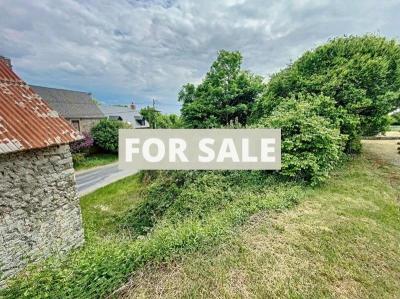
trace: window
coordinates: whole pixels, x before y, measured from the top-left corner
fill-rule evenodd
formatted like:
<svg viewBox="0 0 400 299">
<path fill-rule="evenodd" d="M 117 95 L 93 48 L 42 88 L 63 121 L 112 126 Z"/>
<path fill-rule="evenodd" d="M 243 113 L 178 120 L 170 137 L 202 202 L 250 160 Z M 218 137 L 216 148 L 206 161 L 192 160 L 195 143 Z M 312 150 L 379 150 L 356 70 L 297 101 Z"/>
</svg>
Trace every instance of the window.
<svg viewBox="0 0 400 299">
<path fill-rule="evenodd" d="M 122 121 L 123 120 L 120 116 L 116 116 L 110 115 L 108 118 L 111 120 L 117 120 Z"/>
<path fill-rule="evenodd" d="M 78 120 L 71 120 L 71 122 L 73 126 L 76 130 L 80 132 L 80 121 Z"/>
</svg>

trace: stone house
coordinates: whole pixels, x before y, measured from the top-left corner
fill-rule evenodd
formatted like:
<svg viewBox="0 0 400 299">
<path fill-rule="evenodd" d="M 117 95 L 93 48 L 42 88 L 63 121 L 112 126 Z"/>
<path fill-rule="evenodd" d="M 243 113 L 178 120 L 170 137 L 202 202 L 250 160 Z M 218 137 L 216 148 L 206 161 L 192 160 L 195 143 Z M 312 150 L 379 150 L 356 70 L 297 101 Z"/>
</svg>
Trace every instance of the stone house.
<svg viewBox="0 0 400 299">
<path fill-rule="evenodd" d="M 5 284 L 6 279 L 20 271 L 28 263 L 53 254 L 63 253 L 82 244 L 84 240 L 79 200 L 76 191 L 76 185 L 69 143 L 78 140 L 82 137 L 69 122 L 59 116 L 57 112 L 50 108 L 43 99 L 13 72 L 10 60 L 0 56 L 0 287 Z"/>
<path fill-rule="evenodd" d="M 144 118 L 136 109 L 135 105 L 131 104 L 130 106 L 117 105 L 111 106 L 107 106 L 101 105 L 99 107 L 103 113 L 108 119 L 112 119 L 119 120 L 126 122 L 136 129 L 149 128 L 150 126 L 148 122 Z"/>
<path fill-rule="evenodd" d="M 59 113 L 59 115 L 68 120 L 75 128 L 77 130 L 81 132 L 90 132 L 93 126 L 95 126 L 101 119 L 106 118 L 93 99 L 91 93 L 85 92 L 61 89 L 46 87 L 31 85 L 30 87 L 45 100 L 50 107 Z"/>
</svg>

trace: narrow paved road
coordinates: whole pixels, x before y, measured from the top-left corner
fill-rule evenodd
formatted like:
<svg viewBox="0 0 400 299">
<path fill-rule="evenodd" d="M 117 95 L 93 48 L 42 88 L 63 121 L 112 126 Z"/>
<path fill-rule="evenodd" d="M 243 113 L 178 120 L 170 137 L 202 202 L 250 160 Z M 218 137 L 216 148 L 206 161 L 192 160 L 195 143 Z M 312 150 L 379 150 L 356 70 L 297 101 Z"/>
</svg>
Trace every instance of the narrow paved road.
<svg viewBox="0 0 400 299">
<path fill-rule="evenodd" d="M 82 196 L 98 189 L 111 183 L 121 179 L 128 176 L 135 174 L 138 170 L 119 170 L 117 162 L 112 164 L 108 165 L 89 170 L 78 172 L 74 175 L 76 176 L 77 189 L 79 196 Z"/>
</svg>

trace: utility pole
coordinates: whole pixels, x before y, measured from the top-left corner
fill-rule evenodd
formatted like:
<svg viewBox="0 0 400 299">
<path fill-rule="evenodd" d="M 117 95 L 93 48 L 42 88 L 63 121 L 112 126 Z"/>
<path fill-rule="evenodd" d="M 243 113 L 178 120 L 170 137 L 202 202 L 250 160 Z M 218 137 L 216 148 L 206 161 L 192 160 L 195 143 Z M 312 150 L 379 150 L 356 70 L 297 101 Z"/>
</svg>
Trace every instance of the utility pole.
<svg viewBox="0 0 400 299">
<path fill-rule="evenodd" d="M 152 101 L 154 116 L 154 129 L 156 129 L 156 115 L 155 104 L 155 100 L 153 97 Z"/>
<path fill-rule="evenodd" d="M 157 125 L 156 126 L 157 116 L 159 112 L 160 114 L 160 111 L 156 109 L 156 101 L 153 97 L 152 101 L 152 105 L 153 111 L 152 111 L 154 115 L 153 124 L 153 129 L 156 129 Z M 149 106 L 146 107 L 150 108 Z"/>
</svg>

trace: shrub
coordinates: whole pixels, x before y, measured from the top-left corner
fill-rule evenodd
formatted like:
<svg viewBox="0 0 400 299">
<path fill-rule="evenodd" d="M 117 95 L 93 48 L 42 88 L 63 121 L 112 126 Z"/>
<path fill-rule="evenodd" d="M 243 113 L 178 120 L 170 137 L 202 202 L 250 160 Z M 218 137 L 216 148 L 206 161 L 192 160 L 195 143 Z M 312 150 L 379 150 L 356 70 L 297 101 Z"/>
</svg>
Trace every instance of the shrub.
<svg viewBox="0 0 400 299">
<path fill-rule="evenodd" d="M 391 125 L 395 125 L 400 126 L 400 112 L 396 112 L 398 113 L 395 113 L 390 116 L 391 124 Z"/>
<path fill-rule="evenodd" d="M 281 181 L 277 176 L 267 176 L 263 171 L 162 171 L 144 191 L 142 195 L 143 200 L 131 210 L 123 216 L 115 220 L 124 229 L 130 229 L 134 236 L 145 235 L 152 231 L 157 226 L 164 226 L 166 222 L 175 224 L 190 219 L 205 219 L 208 215 L 217 214 L 221 212 L 234 202 L 240 200 L 240 196 L 251 197 L 258 194 L 266 195 L 269 191 L 274 194 L 276 188 L 286 182 Z"/>
<path fill-rule="evenodd" d="M 146 185 L 152 182 L 153 181 L 165 171 L 162 170 L 141 170 L 138 174 L 140 180 L 142 184 Z"/>
<path fill-rule="evenodd" d="M 72 158 L 74 166 L 79 164 L 83 162 L 85 159 L 85 154 L 83 153 L 73 153 L 72 156 Z"/>
<path fill-rule="evenodd" d="M 83 152 L 87 153 L 93 145 L 94 143 L 94 141 L 92 137 L 89 133 L 85 132 L 82 135 L 85 137 L 81 140 L 71 143 L 70 147 L 72 153 L 78 153 Z"/>
<path fill-rule="evenodd" d="M 131 126 L 124 122 L 115 120 L 103 119 L 97 125 L 92 128 L 92 135 L 94 139 L 96 145 L 106 151 L 113 152 L 118 152 L 118 130 L 125 128 L 131 128 Z"/>
<path fill-rule="evenodd" d="M 134 209 L 120 220 L 118 220 L 122 227 L 132 229 L 136 235 L 141 235 L 147 233 L 154 225 L 159 218 L 161 217 L 174 201 L 180 192 L 180 187 L 182 187 L 184 180 L 183 178 L 173 174 L 174 172 L 167 172 L 161 172 L 159 177 L 155 178 L 153 183 L 146 189 L 144 196 L 146 199 L 138 204 Z"/>
<path fill-rule="evenodd" d="M 299 95 L 284 100 L 273 112 L 271 116 L 261 119 L 257 125 L 258 127 L 281 128 L 282 144 L 282 166 L 281 173 L 286 176 L 303 179 L 309 181 L 313 184 L 317 184 L 327 178 L 330 172 L 343 156 L 343 147 L 347 137 L 341 134 L 335 121 L 334 109 L 334 102 L 329 98 L 322 96 L 305 96 Z M 331 119 L 322 115 L 330 115 Z"/>
<path fill-rule="evenodd" d="M 182 128 L 183 126 L 183 122 L 181 117 L 175 114 L 159 114 L 156 120 L 156 128 L 174 128 L 172 129 Z"/>
<path fill-rule="evenodd" d="M 285 69 L 273 76 L 267 86 L 267 90 L 261 99 L 257 102 L 253 117 L 254 122 L 261 118 L 270 115 L 281 102 L 291 98 L 290 96 L 297 93 L 316 94 L 322 94 L 334 100 L 335 106 L 341 109 L 345 114 L 338 114 L 341 133 L 348 135 L 347 151 L 351 151 L 355 148 L 359 148 L 359 137 L 375 134 L 386 130 L 389 121 L 387 115 L 400 105 L 400 47 L 397 41 L 370 35 L 360 37 L 349 37 L 337 38 L 311 51 L 306 52 L 296 61 Z"/>
<path fill-rule="evenodd" d="M 140 113 L 148 122 L 151 128 L 158 128 L 156 129 L 163 128 L 182 128 L 183 126 L 183 122 L 181 117 L 175 114 L 163 114 L 159 111 L 152 107 L 147 106 L 149 107 L 141 108 Z"/>
</svg>

